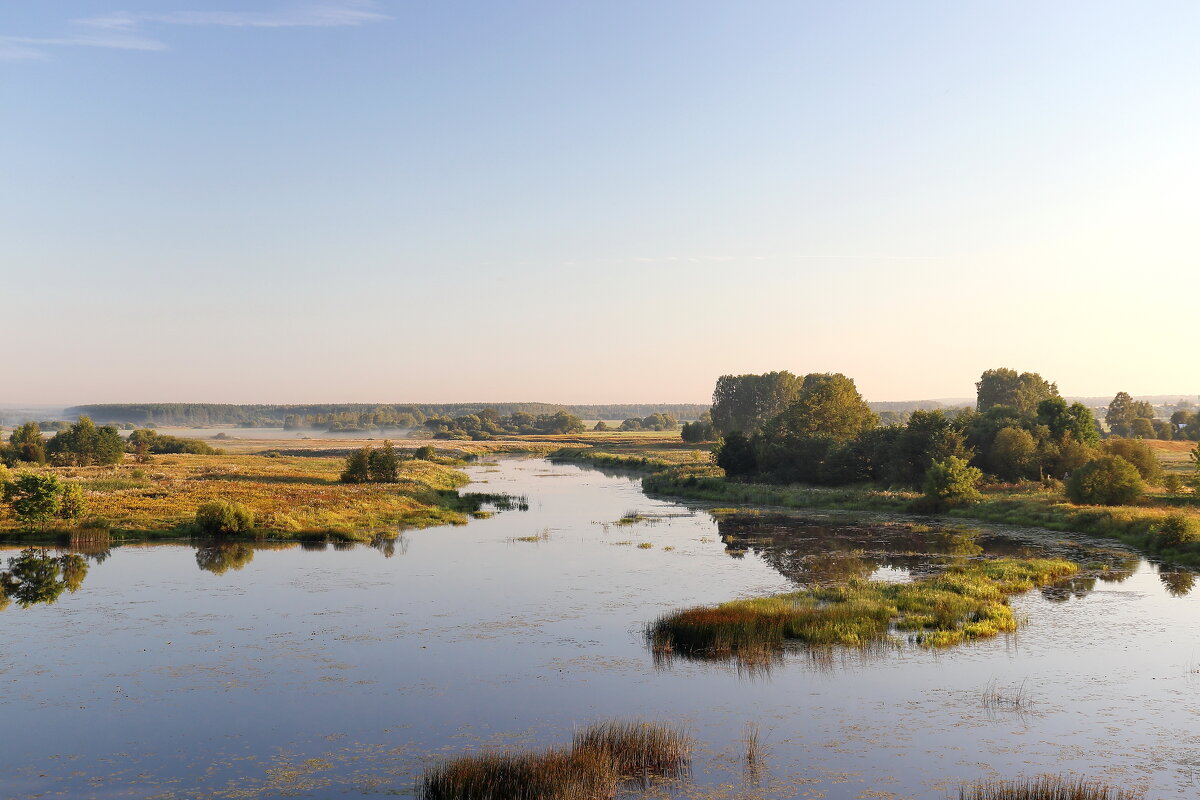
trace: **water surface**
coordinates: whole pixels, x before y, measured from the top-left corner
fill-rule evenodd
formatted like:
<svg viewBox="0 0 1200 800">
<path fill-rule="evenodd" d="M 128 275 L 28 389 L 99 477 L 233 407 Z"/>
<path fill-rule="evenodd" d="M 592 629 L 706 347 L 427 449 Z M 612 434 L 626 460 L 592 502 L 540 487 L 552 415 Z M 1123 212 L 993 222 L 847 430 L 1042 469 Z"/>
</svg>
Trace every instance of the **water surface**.
<svg viewBox="0 0 1200 800">
<path fill-rule="evenodd" d="M 1073 542 L 1059 533 L 999 529 L 914 531 L 892 519 L 850 520 L 835 512 L 795 519 L 772 515 L 716 519 L 702 509 L 644 496 L 636 479 L 534 459 L 471 468 L 474 490 L 528 495 L 532 507 L 459 526 L 406 532 L 394 548 L 304 549 L 296 546 L 213 553 L 182 545 L 122 546 L 93 562 L 80 588 L 56 602 L 0 611 L 3 745 L 0 751 L 0 795 L 158 798 L 388 796 L 410 793 L 419 768 L 440 756 L 502 745 L 538 747 L 568 742 L 574 727 L 599 719 L 635 717 L 682 723 L 700 744 L 690 783 L 656 788 L 657 796 L 720 797 L 922 798 L 947 796 L 959 782 L 989 776 L 1075 771 L 1148 790 L 1148 798 L 1194 797 L 1200 758 L 1200 637 L 1197 600 L 1186 573 L 1167 573 L 1100 540 Z M 1013 605 L 1029 622 L 1018 634 L 942 651 L 905 647 L 880 653 L 793 654 L 766 673 L 748 674 L 733 664 L 678 661 L 657 667 L 642 638 L 643 625 L 665 611 L 861 574 L 901 581 L 978 550 L 991 554 L 1055 554 L 1123 560 L 1128 570 L 1018 597 Z M 757 723 L 766 756 L 763 769 L 747 769 L 742 758 L 745 723 Z M 989 686 L 1011 698 L 1023 686 L 1021 710 L 982 700 Z M 631 525 L 613 524 L 634 510 L 652 519 Z"/>
</svg>

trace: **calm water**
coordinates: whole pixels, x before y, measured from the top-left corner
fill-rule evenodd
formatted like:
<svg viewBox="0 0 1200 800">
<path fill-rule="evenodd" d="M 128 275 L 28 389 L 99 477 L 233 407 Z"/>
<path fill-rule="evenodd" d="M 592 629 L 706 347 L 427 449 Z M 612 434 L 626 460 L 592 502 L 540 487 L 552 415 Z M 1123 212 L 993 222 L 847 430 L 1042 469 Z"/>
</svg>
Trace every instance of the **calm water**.
<svg viewBox="0 0 1200 800">
<path fill-rule="evenodd" d="M 442 755 L 500 745 L 541 746 L 568 742 L 574 726 L 613 716 L 680 722 L 700 743 L 690 783 L 658 788 L 658 797 L 944 798 L 963 780 L 1069 770 L 1147 790 L 1149 799 L 1200 796 L 1200 592 L 1187 592 L 1188 576 L 1162 575 L 1151 565 L 1126 555 L 1127 577 L 1029 593 L 1013 601 L 1029 622 L 1018 635 L 939 652 L 908 648 L 871 655 L 840 651 L 828 659 L 792 654 L 768 673 L 746 674 L 732 665 L 679 661 L 657 668 L 641 637 L 642 626 L 663 611 L 858 574 L 901 580 L 941 555 L 966 552 L 1090 554 L 1056 534 L 988 529 L 976 537 L 878 524 L 813 523 L 768 516 L 717 523 L 709 513 L 643 495 L 636 480 L 534 459 L 471 468 L 477 489 L 529 495 L 529 512 L 505 512 L 463 527 L 407 532 L 391 553 L 364 546 L 346 550 L 264 549 L 238 555 L 175 545 L 116 548 L 56 604 L 1 611 L 0 797 L 134 797 L 138 798 L 383 796 L 409 793 L 421 766 Z M 747 722 L 757 723 L 767 756 L 762 771 L 743 768 L 741 739 Z M 1028 705 L 1021 712 L 985 705 L 981 694 L 991 684 L 1006 692 L 1023 686 Z M 633 509 L 656 519 L 624 527 L 611 524 Z M 1105 544 L 1097 557 L 1122 559 Z M 514 541 L 548 531 L 548 540 Z"/>
</svg>

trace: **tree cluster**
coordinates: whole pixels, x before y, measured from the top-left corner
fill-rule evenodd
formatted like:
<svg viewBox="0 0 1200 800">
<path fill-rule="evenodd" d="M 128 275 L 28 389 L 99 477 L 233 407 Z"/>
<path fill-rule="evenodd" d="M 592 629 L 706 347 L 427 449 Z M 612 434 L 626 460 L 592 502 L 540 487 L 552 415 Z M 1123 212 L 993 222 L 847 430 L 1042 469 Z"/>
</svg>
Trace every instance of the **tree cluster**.
<svg viewBox="0 0 1200 800">
<path fill-rule="evenodd" d="M 211 455 L 219 454 L 223 452 L 198 439 L 172 436 L 159 433 L 152 429 L 139 429 L 132 432 L 126 442 L 126 451 L 134 454 L 140 461 L 150 454 L 188 454 Z"/>
<path fill-rule="evenodd" d="M 832 485 L 872 482 L 893 486 L 926 487 L 928 496 L 944 498 L 961 491 L 977 472 L 1010 482 L 1064 478 L 1100 456 L 1111 456 L 1131 465 L 1145 481 L 1157 479 L 1158 462 L 1147 446 L 1138 440 L 1114 438 L 1101 443 L 1099 427 L 1089 409 L 1081 403 L 1066 404 L 1054 385 L 1036 374 L 1002 370 L 987 370 L 977 385 L 980 393 L 977 411 L 915 410 L 904 425 L 878 426 L 878 419 L 860 396 L 852 380 L 841 374 L 817 374 L 786 382 L 794 392 L 790 404 L 764 422 L 747 413 L 724 417 L 754 421 L 752 430 L 728 431 L 715 454 L 716 461 L 730 476 L 753 475 L 766 480 Z M 727 375 L 718 384 L 728 396 L 738 396 Z M 779 387 L 783 373 L 770 373 L 765 383 Z M 751 387 L 764 385 L 764 381 L 748 381 Z M 714 401 L 714 420 L 720 402 Z"/>
<path fill-rule="evenodd" d="M 681 430 L 681 437 L 684 442 L 697 443 L 713 441 L 717 438 L 716 430 L 713 424 L 710 412 L 705 412 L 699 419 L 693 422 L 684 423 Z"/>
<path fill-rule="evenodd" d="M 385 441 L 379 450 L 368 445 L 350 454 L 347 458 L 340 480 L 345 483 L 394 483 L 398 481 L 401 458 L 389 440 Z"/>
<path fill-rule="evenodd" d="M 477 413 L 452 418 L 446 417 L 431 417 L 422 424 L 438 439 L 485 440 L 507 434 L 537 434 L 548 435 L 577 433 L 585 431 L 585 427 L 581 419 L 565 411 L 535 416 L 525 412 L 518 412 L 503 418 L 496 409 L 488 408 Z"/>
<path fill-rule="evenodd" d="M 620 427 L 620 431 L 668 431 L 675 430 L 679 425 L 677 419 L 669 414 L 655 413 L 642 418 L 632 417 L 624 420 Z"/>
<path fill-rule="evenodd" d="M 1136 401 L 1127 393 L 1123 391 L 1117 394 L 1109 405 L 1104 419 L 1113 435 L 1124 437 L 1133 437 L 1147 439 L 1163 439 L 1168 440 L 1175 438 L 1176 426 L 1164 419 L 1158 419 L 1154 406 L 1147 401 Z"/>
</svg>

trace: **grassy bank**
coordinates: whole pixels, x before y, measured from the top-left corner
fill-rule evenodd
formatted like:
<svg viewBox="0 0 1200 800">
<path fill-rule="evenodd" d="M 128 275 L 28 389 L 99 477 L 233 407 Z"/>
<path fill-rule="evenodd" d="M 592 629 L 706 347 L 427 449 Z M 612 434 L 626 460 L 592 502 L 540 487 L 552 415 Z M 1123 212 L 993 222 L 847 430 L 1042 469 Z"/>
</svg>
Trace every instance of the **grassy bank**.
<svg viewBox="0 0 1200 800">
<path fill-rule="evenodd" d="M 843 585 L 814 588 L 791 593 L 684 610 L 661 617 L 647 628 L 646 638 L 656 654 L 705 659 L 734 658 L 752 662 L 773 656 L 791 643 L 820 646 L 841 645 L 862 647 L 897 639 L 897 634 L 926 647 L 942 647 L 1017 630 L 1017 621 L 1006 601 L 1009 596 L 1051 583 L 1079 572 L 1079 565 L 1061 559 L 983 559 L 954 564 L 940 574 L 906 584 L 852 579 Z"/>
<path fill-rule="evenodd" d="M 1022 527 L 1035 527 L 1112 538 L 1173 563 L 1200 567 L 1200 498 L 1193 494 L 1170 494 L 1162 490 L 1151 491 L 1140 505 L 1111 507 L 1075 505 L 1067 501 L 1062 491 L 1035 484 L 984 486 L 984 501 L 948 512 L 956 518 L 1000 523 Z M 920 494 L 914 491 L 899 491 L 867 486 L 825 487 L 794 484 L 785 485 L 727 480 L 722 470 L 710 464 L 705 452 L 692 450 L 685 454 L 680 447 L 665 451 L 649 443 L 611 453 L 612 448 L 571 448 L 552 453 L 553 458 L 600 466 L 629 469 L 644 472 L 643 488 L 650 493 L 731 505 L 768 506 L 787 508 L 837 509 L 907 513 Z M 1192 443 L 1158 443 L 1180 446 L 1158 453 L 1166 469 L 1180 471 Z"/>
<path fill-rule="evenodd" d="M 403 528 L 466 523 L 467 515 L 478 508 L 480 498 L 461 496 L 457 490 L 468 482 L 467 476 L 450 464 L 421 460 L 403 461 L 398 483 L 346 485 L 337 480 L 345 462 L 340 457 L 264 455 L 182 455 L 156 456 L 151 463 L 137 465 L 128 463 L 112 467 L 34 468 L 19 471 L 46 471 L 83 486 L 87 508 L 85 516 L 74 525 L 77 530 L 108 530 L 114 540 L 185 538 L 196 534 L 191 525 L 199 505 L 219 500 L 242 504 L 254 514 L 255 529 L 231 538 L 312 539 L 370 541 L 377 533 Z M 21 531 L 10 511 L 0 515 L 0 541 L 34 541 L 64 532 L 60 530 Z"/>
</svg>

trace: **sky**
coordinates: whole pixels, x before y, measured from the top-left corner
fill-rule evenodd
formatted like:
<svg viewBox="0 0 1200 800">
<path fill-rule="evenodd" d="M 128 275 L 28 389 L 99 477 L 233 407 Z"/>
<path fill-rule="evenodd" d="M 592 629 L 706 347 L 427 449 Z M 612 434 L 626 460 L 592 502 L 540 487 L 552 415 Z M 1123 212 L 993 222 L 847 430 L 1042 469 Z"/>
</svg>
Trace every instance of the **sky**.
<svg viewBox="0 0 1200 800">
<path fill-rule="evenodd" d="M 1068 395 L 1200 393 L 1196 348 L 1197 211 L 1200 182 L 1200 3 L 1188 2 L 829 2 L 342 0 L 7 0 L 0 9 L 0 282 L 9 349 L 0 403 L 193 402 L 707 402 L 717 375 L 774 371 L 847 373 L 869 400 L 971 397 L 980 372 L 997 366 L 1039 372 Z"/>
</svg>

